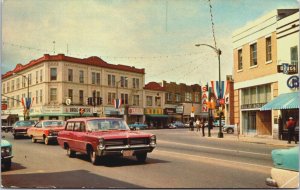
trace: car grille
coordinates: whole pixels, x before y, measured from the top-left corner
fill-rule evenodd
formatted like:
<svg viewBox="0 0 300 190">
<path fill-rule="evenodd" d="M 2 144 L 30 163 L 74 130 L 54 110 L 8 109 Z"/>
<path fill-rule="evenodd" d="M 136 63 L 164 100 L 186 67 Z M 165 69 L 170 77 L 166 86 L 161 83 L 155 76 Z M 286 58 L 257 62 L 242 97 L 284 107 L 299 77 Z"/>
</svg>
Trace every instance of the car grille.
<svg viewBox="0 0 300 190">
<path fill-rule="evenodd" d="M 133 145 L 146 145 L 150 143 L 150 139 L 148 138 L 131 138 L 127 139 L 127 138 L 125 139 L 117 139 L 105 140 L 105 145 L 108 146 L 116 146 Z"/>
<path fill-rule="evenodd" d="M 15 129 L 15 132 L 26 132 L 28 130 L 26 129 Z"/>
</svg>

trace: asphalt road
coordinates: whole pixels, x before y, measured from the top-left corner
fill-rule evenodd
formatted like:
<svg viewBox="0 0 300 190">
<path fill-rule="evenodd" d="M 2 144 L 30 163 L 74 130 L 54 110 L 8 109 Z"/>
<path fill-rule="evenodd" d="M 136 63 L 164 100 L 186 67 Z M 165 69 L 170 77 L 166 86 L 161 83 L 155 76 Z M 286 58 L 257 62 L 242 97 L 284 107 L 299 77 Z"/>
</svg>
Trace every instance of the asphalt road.
<svg viewBox="0 0 300 190">
<path fill-rule="evenodd" d="M 88 160 L 87 156 L 78 154 L 76 158 L 68 158 L 64 150 L 56 144 L 46 146 L 42 143 L 32 143 L 30 139 L 23 138 L 14 140 L 11 133 L 4 133 L 6 139 L 10 141 L 13 145 L 13 152 L 14 156 L 11 171 L 1 171 L 3 188 L 269 188 L 264 182 L 266 177 L 269 177 L 272 164 L 270 153 L 272 149 L 277 148 L 261 144 L 253 144 L 240 142 L 224 141 L 201 137 L 194 132 L 189 131 L 186 129 L 171 129 L 169 130 L 152 130 L 146 131 L 157 135 L 158 141 L 158 146 L 153 152 L 149 154 L 145 164 L 138 163 L 135 158 L 117 158 L 110 160 L 104 159 L 96 166 L 92 165 Z"/>
</svg>

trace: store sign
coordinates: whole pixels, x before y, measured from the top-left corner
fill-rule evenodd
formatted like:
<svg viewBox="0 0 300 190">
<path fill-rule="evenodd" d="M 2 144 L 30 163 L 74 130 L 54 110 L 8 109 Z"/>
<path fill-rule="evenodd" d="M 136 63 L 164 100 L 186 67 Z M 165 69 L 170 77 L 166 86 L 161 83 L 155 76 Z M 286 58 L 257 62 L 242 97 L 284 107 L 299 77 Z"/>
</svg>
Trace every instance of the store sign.
<svg viewBox="0 0 300 190">
<path fill-rule="evenodd" d="M 145 114 L 155 114 L 162 115 L 163 113 L 163 112 L 162 108 L 145 108 Z"/>
<path fill-rule="evenodd" d="M 284 63 L 280 65 L 277 65 L 277 71 L 278 73 L 291 74 L 297 74 L 298 72 L 298 65 L 289 65 L 288 63 Z"/>
<path fill-rule="evenodd" d="M 164 110 L 164 114 L 169 115 L 177 114 L 176 113 L 176 109 L 174 108 L 165 108 Z"/>
<path fill-rule="evenodd" d="M 292 76 L 288 78 L 287 82 L 287 86 L 292 89 L 297 88 L 299 88 L 299 77 L 297 76 Z"/>
<path fill-rule="evenodd" d="M 79 111 L 81 108 L 84 109 L 85 114 L 86 113 L 93 113 L 93 108 L 85 107 L 67 107 L 66 110 L 66 112 L 75 113 L 79 113 Z"/>
<path fill-rule="evenodd" d="M 1 110 L 7 110 L 7 104 L 2 103 L 1 108 Z"/>
<path fill-rule="evenodd" d="M 144 108 L 128 108 L 128 114 L 131 115 L 143 115 L 144 114 L 143 109 Z"/>
<path fill-rule="evenodd" d="M 202 93 L 202 112 L 208 112 L 208 108 L 207 104 L 208 98 L 208 92 L 203 90 L 207 89 L 206 88 L 201 90 L 204 91 Z"/>
<path fill-rule="evenodd" d="M 177 114 L 183 114 L 183 111 L 184 107 L 182 106 L 177 106 L 175 109 Z"/>
<path fill-rule="evenodd" d="M 266 104 L 264 103 L 257 103 L 253 104 L 247 104 L 241 105 L 241 109 L 249 109 L 260 108 Z"/>
<path fill-rule="evenodd" d="M 44 113 L 61 113 L 63 109 L 62 110 L 62 106 L 43 106 L 42 111 Z"/>
<path fill-rule="evenodd" d="M 113 107 L 105 107 L 104 110 L 104 114 L 107 115 L 124 115 L 124 111 L 125 109 L 124 108 L 118 109 L 117 109 Z"/>
</svg>

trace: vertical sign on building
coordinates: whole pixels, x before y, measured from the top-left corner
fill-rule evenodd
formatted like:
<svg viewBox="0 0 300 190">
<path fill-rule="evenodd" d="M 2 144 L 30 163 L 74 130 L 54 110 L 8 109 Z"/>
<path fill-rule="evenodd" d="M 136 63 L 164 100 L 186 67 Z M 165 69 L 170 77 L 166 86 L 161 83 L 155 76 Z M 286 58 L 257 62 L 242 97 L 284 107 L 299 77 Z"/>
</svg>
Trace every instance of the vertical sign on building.
<svg viewBox="0 0 300 190">
<path fill-rule="evenodd" d="M 206 86 L 202 86 L 202 112 L 208 112 L 208 108 L 207 104 L 208 98 L 208 90 Z"/>
</svg>

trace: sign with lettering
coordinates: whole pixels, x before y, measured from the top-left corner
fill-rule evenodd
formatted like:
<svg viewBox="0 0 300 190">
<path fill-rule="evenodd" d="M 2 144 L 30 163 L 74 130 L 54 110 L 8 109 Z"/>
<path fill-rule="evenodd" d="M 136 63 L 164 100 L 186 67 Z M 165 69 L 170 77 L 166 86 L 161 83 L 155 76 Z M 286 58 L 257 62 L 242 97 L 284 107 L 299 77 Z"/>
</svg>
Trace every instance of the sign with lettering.
<svg viewBox="0 0 300 190">
<path fill-rule="evenodd" d="M 182 114 L 183 112 L 184 107 L 182 106 L 176 106 L 175 110 L 176 108 L 176 111 L 177 114 Z"/>
<path fill-rule="evenodd" d="M 144 114 L 143 109 L 144 108 L 128 108 L 128 114 L 131 115 L 143 115 Z"/>
<path fill-rule="evenodd" d="M 291 65 L 287 63 L 284 63 L 280 65 L 277 65 L 277 71 L 278 73 L 291 74 L 297 74 L 298 72 L 298 65 Z"/>
<path fill-rule="evenodd" d="M 153 114 L 162 115 L 163 113 L 163 112 L 162 108 L 145 108 L 145 114 Z"/>
<path fill-rule="evenodd" d="M 169 115 L 176 114 L 176 109 L 174 108 L 165 108 L 164 110 L 164 114 Z"/>
</svg>

